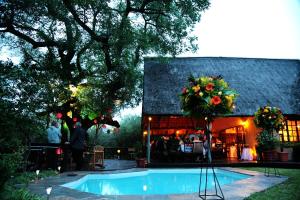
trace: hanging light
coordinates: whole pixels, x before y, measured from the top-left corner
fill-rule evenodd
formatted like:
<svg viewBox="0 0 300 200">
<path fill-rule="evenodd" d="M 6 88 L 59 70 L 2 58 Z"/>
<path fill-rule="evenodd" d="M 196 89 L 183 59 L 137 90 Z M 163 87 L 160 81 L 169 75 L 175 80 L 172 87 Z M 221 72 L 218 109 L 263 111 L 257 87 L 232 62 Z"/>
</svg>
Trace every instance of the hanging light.
<svg viewBox="0 0 300 200">
<path fill-rule="evenodd" d="M 70 112 L 67 112 L 67 116 L 71 118 L 72 118 L 72 111 L 68 111 Z"/>
<path fill-rule="evenodd" d="M 78 118 L 77 120 L 77 117 L 74 117 L 73 120 L 73 122 L 77 122 Z"/>
<path fill-rule="evenodd" d="M 98 123 L 97 119 L 94 119 L 93 122 L 94 124 L 98 124 Z"/>
<path fill-rule="evenodd" d="M 60 112 L 56 114 L 56 118 L 59 119 L 61 119 L 63 115 L 62 116 L 62 112 L 61 114 Z"/>
</svg>

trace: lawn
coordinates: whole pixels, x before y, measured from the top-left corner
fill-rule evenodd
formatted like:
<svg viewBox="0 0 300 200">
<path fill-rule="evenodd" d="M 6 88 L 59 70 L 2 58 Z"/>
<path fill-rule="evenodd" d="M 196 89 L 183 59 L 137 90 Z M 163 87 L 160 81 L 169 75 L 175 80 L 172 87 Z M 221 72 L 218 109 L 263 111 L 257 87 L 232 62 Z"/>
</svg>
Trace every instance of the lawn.
<svg viewBox="0 0 300 200">
<path fill-rule="evenodd" d="M 286 176 L 290 178 L 286 181 L 282 183 L 268 189 L 264 191 L 255 193 L 250 196 L 250 197 L 246 198 L 246 200 L 294 200 L 300 200 L 300 169 L 279 169 L 280 176 L 281 175 Z M 264 168 L 243 167 L 242 169 L 251 170 L 253 171 L 264 172 L 265 168 Z"/>
</svg>

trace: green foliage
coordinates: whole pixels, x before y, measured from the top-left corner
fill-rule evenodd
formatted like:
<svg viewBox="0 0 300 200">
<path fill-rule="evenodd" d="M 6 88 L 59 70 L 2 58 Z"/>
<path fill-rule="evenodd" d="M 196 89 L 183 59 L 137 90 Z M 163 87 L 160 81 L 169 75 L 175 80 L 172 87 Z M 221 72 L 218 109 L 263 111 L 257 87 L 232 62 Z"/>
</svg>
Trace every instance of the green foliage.
<svg viewBox="0 0 300 200">
<path fill-rule="evenodd" d="M 92 126 L 88 131 L 89 137 L 89 146 L 93 146 L 94 144 L 98 144 L 103 146 L 106 147 L 133 147 L 137 141 L 141 140 L 141 117 L 139 116 L 126 116 L 121 122 L 121 128 L 119 133 L 114 133 L 113 131 L 105 132 L 103 132 L 100 128 L 97 137 L 96 135 L 96 126 Z"/>
<path fill-rule="evenodd" d="M 31 193 L 24 187 L 28 185 L 28 184 L 36 179 L 36 175 L 35 172 L 25 172 L 21 173 L 15 173 L 13 177 L 12 175 L 9 180 L 5 185 L 0 193 L 1 199 L 6 200 L 39 200 L 44 199 L 36 195 Z M 39 175 L 39 178 L 45 178 L 45 177 L 57 175 L 58 174 L 54 171 L 50 170 L 46 171 L 41 171 Z M 19 185 L 18 189 L 15 185 Z"/>
<path fill-rule="evenodd" d="M 0 5 L 1 14 L 0 19 L 0 36 L 6 44 L 14 49 L 18 45 L 23 56 L 21 67 L 27 76 L 21 76 L 28 82 L 27 87 L 30 91 L 27 97 L 21 96 L 30 99 L 33 105 L 42 107 L 44 112 L 56 111 L 57 106 L 69 100 L 71 95 L 67 90 L 69 84 L 85 86 L 78 96 L 79 102 L 78 106 L 82 111 L 82 115 L 89 115 L 90 112 L 103 114 L 107 109 L 111 109 L 115 112 L 124 107 L 137 105 L 141 100 L 142 94 L 142 70 L 140 66 L 142 62 L 142 56 L 150 53 L 154 53 L 159 56 L 166 55 L 176 55 L 186 51 L 194 51 L 198 48 L 195 43 L 196 37 L 190 34 L 196 23 L 200 20 L 201 12 L 209 7 L 209 0 L 163 1 L 111 1 L 59 1 L 37 0 L 32 1 L 22 0 L 18 1 L 8 0 Z M 23 74 L 16 74 L 17 78 Z M 115 104 L 117 100 L 121 104 Z M 34 110 L 33 106 L 30 111 Z"/>
<path fill-rule="evenodd" d="M 7 153 L 5 154 L 1 153 L 0 156 L 0 175 L 1 173 L 0 180 L 0 190 L 1 190 L 6 182 L 10 179 L 10 177 L 14 175 L 19 168 L 22 160 L 22 156 L 21 152 L 16 152 L 12 153 Z"/>
<path fill-rule="evenodd" d="M 257 135 L 256 139 L 258 144 L 257 149 L 263 151 L 268 150 L 272 150 L 279 146 L 280 142 L 276 137 L 272 136 L 272 133 L 268 132 L 267 130 L 263 130 L 262 132 Z"/>
<path fill-rule="evenodd" d="M 118 136 L 118 145 L 121 147 L 133 147 L 136 142 L 141 140 L 141 117 L 139 116 L 131 116 L 129 115 L 121 121 L 121 130 L 119 135 Z"/>
<path fill-rule="evenodd" d="M 37 195 L 30 193 L 27 189 L 23 188 L 19 189 L 15 189 L 14 187 L 6 187 L 5 190 L 1 195 L 1 199 L 4 200 L 42 200 L 45 198 L 40 197 Z"/>
</svg>

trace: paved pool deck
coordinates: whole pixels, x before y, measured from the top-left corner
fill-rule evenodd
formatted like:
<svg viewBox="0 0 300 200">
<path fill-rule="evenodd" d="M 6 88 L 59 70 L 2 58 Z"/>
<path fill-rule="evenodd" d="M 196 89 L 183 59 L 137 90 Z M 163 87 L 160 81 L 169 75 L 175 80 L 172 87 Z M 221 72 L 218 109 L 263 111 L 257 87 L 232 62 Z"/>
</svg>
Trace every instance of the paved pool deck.
<svg viewBox="0 0 300 200">
<path fill-rule="evenodd" d="M 33 183 L 28 186 L 28 189 L 32 192 L 46 197 L 46 193 L 45 191 L 46 187 L 51 186 L 53 188 L 50 196 L 50 200 L 75 200 L 79 199 L 86 200 L 154 200 L 188 200 L 201 199 L 198 197 L 198 193 L 187 194 L 165 195 L 126 195 L 122 196 L 110 195 L 104 196 L 96 195 L 67 188 L 60 185 L 77 180 L 84 176 L 88 174 L 112 174 L 128 172 L 134 172 L 148 170 L 143 168 L 118 169 L 118 167 L 129 166 L 127 167 L 135 165 L 134 163 L 121 163 L 117 161 L 120 166 L 115 165 L 113 160 L 109 169 L 107 165 L 106 170 L 96 171 L 82 171 L 66 172 L 54 177 L 50 177 L 40 180 L 36 183 Z M 283 176 L 279 177 L 271 176 L 267 177 L 262 173 L 235 168 L 227 167 L 223 167 L 219 169 L 223 169 L 246 174 L 251 175 L 251 177 L 249 178 L 237 181 L 231 184 L 221 186 L 225 199 L 234 200 L 241 200 L 245 198 L 256 192 L 262 191 L 277 184 L 281 183 L 288 178 Z M 212 193 L 208 191 L 208 195 Z M 199 170 L 200 173 L 200 167 Z"/>
</svg>

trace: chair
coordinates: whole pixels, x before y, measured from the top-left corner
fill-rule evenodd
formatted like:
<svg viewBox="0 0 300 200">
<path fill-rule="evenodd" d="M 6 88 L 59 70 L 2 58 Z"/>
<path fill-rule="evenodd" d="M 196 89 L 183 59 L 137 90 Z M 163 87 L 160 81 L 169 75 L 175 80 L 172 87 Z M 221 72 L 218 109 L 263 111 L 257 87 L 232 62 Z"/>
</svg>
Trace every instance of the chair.
<svg viewBox="0 0 300 200">
<path fill-rule="evenodd" d="M 96 145 L 93 150 L 93 156 L 91 160 L 91 163 L 94 170 L 96 166 L 96 165 L 100 165 L 102 168 L 104 164 L 104 147 L 99 145 Z"/>
<path fill-rule="evenodd" d="M 128 152 L 130 159 L 134 159 L 136 157 L 135 148 L 133 148 L 129 147 L 128 150 Z"/>
</svg>

